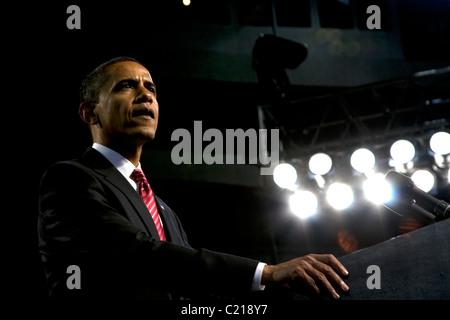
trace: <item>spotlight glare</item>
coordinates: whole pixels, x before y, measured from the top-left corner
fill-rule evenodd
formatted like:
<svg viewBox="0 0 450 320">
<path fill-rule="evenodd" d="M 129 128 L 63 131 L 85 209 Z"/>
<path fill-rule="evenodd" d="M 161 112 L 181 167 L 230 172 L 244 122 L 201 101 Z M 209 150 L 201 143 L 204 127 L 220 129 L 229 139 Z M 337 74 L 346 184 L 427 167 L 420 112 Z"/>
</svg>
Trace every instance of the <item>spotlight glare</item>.
<svg viewBox="0 0 450 320">
<path fill-rule="evenodd" d="M 382 204 L 392 199 L 392 188 L 389 183 L 385 179 L 385 175 L 381 173 L 377 173 L 370 176 L 363 184 L 363 188 L 365 196 L 369 201 L 375 204 Z"/>
<path fill-rule="evenodd" d="M 189 0 L 183 0 L 182 2 L 184 6 L 189 6 L 191 3 L 191 1 Z"/>
<path fill-rule="evenodd" d="M 365 148 L 361 148 L 353 152 L 353 153 L 350 160 L 351 164 L 352 167 L 356 170 L 362 173 L 368 173 L 374 168 L 375 164 L 375 157 L 373 153 L 369 150 Z"/>
<path fill-rule="evenodd" d="M 349 207 L 353 203 L 354 197 L 353 192 L 350 186 L 346 184 L 340 183 L 335 182 L 329 186 L 326 196 L 328 202 L 334 209 L 339 210 L 343 210 Z"/>
<path fill-rule="evenodd" d="M 433 174 L 430 171 L 426 170 L 418 170 L 412 174 L 411 178 L 416 186 L 420 189 L 425 192 L 428 192 L 432 190 L 435 184 L 435 178 Z"/>
<path fill-rule="evenodd" d="M 303 190 L 298 190 L 290 196 L 289 201 L 290 208 L 293 213 L 301 218 L 306 218 L 316 213 L 318 205 L 318 200 L 315 194 L 309 191 Z"/>
<path fill-rule="evenodd" d="M 331 157 L 324 153 L 317 153 L 310 158 L 309 163 L 309 168 L 312 173 L 318 175 L 324 175 L 328 173 L 331 169 L 332 165 L 332 161 Z"/>
<path fill-rule="evenodd" d="M 391 146 L 390 151 L 391 156 L 396 163 L 400 163 L 405 164 L 409 162 L 414 158 L 415 154 L 415 150 L 414 146 L 410 141 L 406 140 L 398 140 Z"/>
<path fill-rule="evenodd" d="M 274 170 L 273 175 L 274 182 L 281 188 L 283 188 L 291 190 L 295 190 L 296 187 L 297 175 L 296 169 L 291 165 L 287 163 L 282 163 L 278 165 L 277 165 Z"/>
<path fill-rule="evenodd" d="M 440 168 L 445 168 L 446 166 L 446 158 L 442 155 L 438 154 L 434 154 L 433 159 L 434 157 L 435 164 Z"/>
<path fill-rule="evenodd" d="M 430 139 L 430 149 L 435 153 L 441 155 L 445 155 L 450 153 L 450 134 L 446 132 L 440 131 L 442 132 L 435 132 Z"/>
<path fill-rule="evenodd" d="M 323 176 L 319 175 L 315 175 L 314 178 L 316 182 L 319 187 L 319 188 L 323 189 L 326 183 L 326 182 Z"/>
</svg>

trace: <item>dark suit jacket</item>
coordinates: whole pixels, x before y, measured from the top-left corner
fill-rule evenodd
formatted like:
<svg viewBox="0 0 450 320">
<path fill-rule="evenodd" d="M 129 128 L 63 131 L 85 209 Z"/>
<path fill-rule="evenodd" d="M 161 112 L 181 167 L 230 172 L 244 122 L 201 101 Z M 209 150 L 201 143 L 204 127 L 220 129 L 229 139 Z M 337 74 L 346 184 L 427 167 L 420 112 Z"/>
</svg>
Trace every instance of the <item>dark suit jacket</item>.
<svg viewBox="0 0 450 320">
<path fill-rule="evenodd" d="M 47 170 L 42 179 L 40 188 L 39 247 L 46 272 L 51 297 L 56 298 L 60 297 L 99 299 L 103 298 L 158 299 L 170 299 L 176 296 L 241 295 L 249 292 L 258 261 L 210 251 L 204 249 L 196 250 L 189 246 L 186 235 L 177 216 L 160 198 L 156 199 L 168 241 L 164 242 L 159 241 L 157 232 L 151 216 L 138 194 L 116 168 L 95 149 L 88 149 L 80 159 L 56 163 Z M 66 282 L 71 273 L 66 270 L 72 264 L 80 267 L 81 289 L 68 289 Z"/>
</svg>

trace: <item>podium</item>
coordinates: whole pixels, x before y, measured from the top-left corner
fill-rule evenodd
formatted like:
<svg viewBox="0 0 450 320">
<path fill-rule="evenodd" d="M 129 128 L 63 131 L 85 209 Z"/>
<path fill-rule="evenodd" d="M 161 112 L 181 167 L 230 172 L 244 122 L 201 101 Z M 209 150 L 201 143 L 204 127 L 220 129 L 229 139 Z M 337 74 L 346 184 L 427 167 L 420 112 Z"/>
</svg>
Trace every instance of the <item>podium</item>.
<svg viewBox="0 0 450 320">
<path fill-rule="evenodd" d="M 450 219 L 447 219 L 383 242 L 338 258 L 348 270 L 350 275 L 345 281 L 350 286 L 350 293 L 340 295 L 342 300 L 450 300 Z"/>
</svg>

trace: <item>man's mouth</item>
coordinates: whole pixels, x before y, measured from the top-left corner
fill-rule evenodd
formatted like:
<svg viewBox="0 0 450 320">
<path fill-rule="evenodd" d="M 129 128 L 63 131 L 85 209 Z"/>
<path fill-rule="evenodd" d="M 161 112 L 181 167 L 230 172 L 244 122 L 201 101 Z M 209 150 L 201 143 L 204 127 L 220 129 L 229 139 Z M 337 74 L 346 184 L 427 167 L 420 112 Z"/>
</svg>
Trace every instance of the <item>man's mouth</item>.
<svg viewBox="0 0 450 320">
<path fill-rule="evenodd" d="M 149 117 L 153 119 L 155 119 L 155 116 L 153 110 L 146 108 L 139 108 L 141 109 L 137 109 L 132 112 L 132 116 L 135 117 Z"/>
</svg>

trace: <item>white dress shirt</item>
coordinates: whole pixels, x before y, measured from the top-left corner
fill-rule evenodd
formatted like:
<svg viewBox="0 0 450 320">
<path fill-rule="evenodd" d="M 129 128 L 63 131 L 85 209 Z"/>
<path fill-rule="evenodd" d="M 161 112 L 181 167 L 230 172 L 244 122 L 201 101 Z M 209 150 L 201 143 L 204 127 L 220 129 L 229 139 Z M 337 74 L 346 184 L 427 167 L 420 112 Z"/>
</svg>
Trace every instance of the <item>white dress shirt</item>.
<svg viewBox="0 0 450 320">
<path fill-rule="evenodd" d="M 96 150 L 102 154 L 106 159 L 110 161 L 113 166 L 122 174 L 133 187 L 134 189 L 138 191 L 136 182 L 130 178 L 131 175 L 136 168 L 129 160 L 125 158 L 120 154 L 113 150 L 109 148 L 97 143 L 93 143 L 92 148 Z M 141 170 L 141 166 L 140 162 L 137 168 Z"/>
<path fill-rule="evenodd" d="M 93 142 L 92 148 L 96 150 L 102 154 L 106 159 L 110 161 L 113 166 L 120 172 L 133 187 L 137 192 L 137 184 L 130 177 L 130 176 L 136 167 L 127 159 L 115 151 L 111 149 L 100 144 Z M 256 268 L 253 280 L 252 287 L 252 291 L 257 291 L 264 290 L 265 286 L 261 285 L 262 273 L 265 265 L 265 263 L 260 262 Z M 141 166 L 140 162 L 137 168 L 141 170 Z"/>
</svg>

